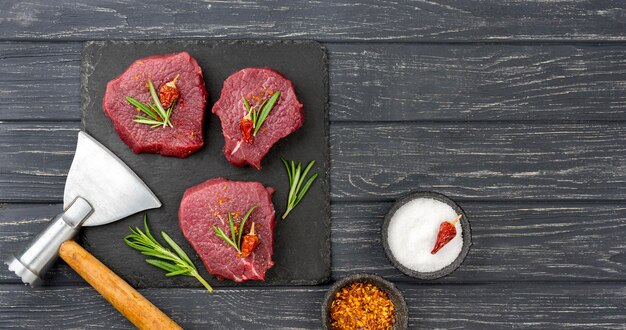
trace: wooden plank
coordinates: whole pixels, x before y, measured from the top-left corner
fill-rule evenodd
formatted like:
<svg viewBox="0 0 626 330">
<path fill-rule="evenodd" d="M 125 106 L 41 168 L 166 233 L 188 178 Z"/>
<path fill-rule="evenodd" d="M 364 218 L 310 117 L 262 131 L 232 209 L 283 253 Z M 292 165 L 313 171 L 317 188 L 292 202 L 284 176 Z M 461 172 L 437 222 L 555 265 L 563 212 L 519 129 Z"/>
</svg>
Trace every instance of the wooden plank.
<svg viewBox="0 0 626 330">
<path fill-rule="evenodd" d="M 515 120 L 538 121 L 624 120 L 626 116 L 626 48 L 622 45 L 537 45 L 413 44 L 375 45 L 331 44 L 329 48 L 331 88 L 331 115 L 332 120 L 365 121 L 446 120 L 481 121 Z"/>
<path fill-rule="evenodd" d="M 62 200 L 66 176 L 72 161 L 80 122 L 39 123 L 41 122 L 4 123 L 0 122 L 0 153 L 3 157 L 0 166 L 0 201 L 23 201 L 58 202 Z M 32 187 L 37 187 L 35 192 Z"/>
<path fill-rule="evenodd" d="M 415 190 L 435 190 L 461 200 L 554 200 L 585 199 L 624 200 L 626 193 L 626 126 L 620 123 L 604 124 L 579 124 L 557 125 L 507 123 L 417 123 L 331 124 L 331 195 L 334 200 L 368 200 L 395 199 Z"/>
<path fill-rule="evenodd" d="M 3 106 L 0 110 L 0 120 L 39 120 L 43 119 L 64 120 L 75 120 L 80 118 L 80 59 L 81 45 L 77 43 L 0 43 L 0 98 L 0 102 Z"/>
<path fill-rule="evenodd" d="M 329 51 L 330 81 L 330 115 L 332 121 L 359 121 L 458 120 L 468 121 L 511 120 L 535 120 L 561 122 L 565 121 L 600 120 L 614 121 L 626 119 L 626 46 L 621 44 L 595 45 L 486 45 L 464 44 L 398 44 L 384 45 L 331 43 L 325 45 Z M 81 44 L 77 42 L 45 43 L 0 43 L 0 100 L 4 106 L 0 112 L 0 120 L 80 120 L 79 72 Z"/>
<path fill-rule="evenodd" d="M 621 280 L 626 280 L 626 247 L 623 243 L 626 239 L 626 205 L 622 203 L 545 203 L 511 202 L 461 202 L 461 206 L 467 214 L 471 224 L 473 245 L 463 265 L 451 275 L 435 282 L 473 283 L 519 281 L 523 282 Z M 333 217 L 332 228 L 333 279 L 337 279 L 355 272 L 376 273 L 390 280 L 416 282 L 412 278 L 405 276 L 393 267 L 386 257 L 382 247 L 380 229 L 385 215 L 393 203 L 341 203 L 332 204 Z"/>
<path fill-rule="evenodd" d="M 590 283 L 584 285 L 559 283 L 534 285 L 514 284 L 472 285 L 402 284 L 398 285 L 404 296 L 409 308 L 409 328 L 469 328 L 492 329 L 508 328 L 583 329 L 622 329 L 626 319 L 626 293 L 621 283 Z M 309 287 L 253 289 L 219 289 L 210 294 L 200 289 L 148 289 L 139 291 L 186 329 L 234 329 L 319 328 L 321 302 L 327 286 Z M 132 326 L 90 287 L 61 287 L 34 289 L 13 285 L 0 285 L 0 328 L 77 328 L 90 327 L 120 329 L 128 329 Z"/>
<path fill-rule="evenodd" d="M 626 239 L 626 205 L 613 203 L 574 203 L 464 202 L 460 204 L 470 219 L 474 244 L 467 258 L 461 267 L 451 275 L 435 282 L 460 283 L 508 282 L 587 281 L 626 281 L 626 247 L 623 243 Z M 356 272 L 375 273 L 393 281 L 416 282 L 395 269 L 387 259 L 382 248 L 380 230 L 384 216 L 392 203 L 341 203 L 332 204 L 332 275 L 335 280 Z M 40 231 L 50 218 L 62 210 L 61 204 L 8 204 L 0 207 L 0 250 L 8 254 L 19 250 Z M 58 263 L 46 279 L 49 285 L 84 283 L 81 279 L 62 263 Z M 19 279 L 4 267 L 0 267 L 0 283 L 19 283 Z"/>
<path fill-rule="evenodd" d="M 494 0 L 475 2 L 444 0 L 405 2 L 365 0 L 355 2 L 347 0 L 330 2 L 300 0 L 296 1 L 280 0 L 269 2 L 231 0 L 207 3 L 198 1 L 181 3 L 162 0 L 138 3 L 133 1 L 87 1 L 80 4 L 66 0 L 50 2 L 12 0 L 3 2 L 0 8 L 0 21 L 3 25 L 0 35 L 0 39 L 13 40 L 19 39 L 60 40 L 113 39 L 125 38 L 158 39 L 181 37 L 206 38 L 298 38 L 339 41 L 473 41 L 544 40 L 625 40 L 623 16 L 625 11 L 623 2 L 615 0 L 597 2 L 569 0 L 557 1 L 504 1 Z"/>
<path fill-rule="evenodd" d="M 626 196 L 626 127 L 621 123 L 564 124 L 558 125 L 478 122 L 474 123 L 415 123 L 335 123 L 331 125 L 331 197 L 333 201 L 390 201 L 415 190 L 435 190 L 461 200 L 625 200 Z M 61 200 L 64 177 L 71 163 L 79 122 L 61 122 L 57 123 L 5 123 L 0 126 L 0 151 L 4 159 L 0 164 L 0 202 L 48 202 Z"/>
</svg>

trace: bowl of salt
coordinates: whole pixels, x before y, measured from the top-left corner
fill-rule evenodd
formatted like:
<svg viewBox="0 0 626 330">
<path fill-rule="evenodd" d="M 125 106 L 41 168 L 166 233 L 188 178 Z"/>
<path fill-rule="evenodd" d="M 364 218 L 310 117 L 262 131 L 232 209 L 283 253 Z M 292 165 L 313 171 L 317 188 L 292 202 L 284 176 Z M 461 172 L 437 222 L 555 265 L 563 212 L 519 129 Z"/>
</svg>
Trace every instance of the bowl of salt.
<svg viewBox="0 0 626 330">
<path fill-rule="evenodd" d="M 414 278 L 430 280 L 449 275 L 461 265 L 468 253 L 471 246 L 471 230 L 469 222 L 462 209 L 452 200 L 444 195 L 433 192 L 416 192 L 395 203 L 386 216 L 382 228 L 382 239 L 386 255 L 393 265 L 403 273 Z"/>
</svg>

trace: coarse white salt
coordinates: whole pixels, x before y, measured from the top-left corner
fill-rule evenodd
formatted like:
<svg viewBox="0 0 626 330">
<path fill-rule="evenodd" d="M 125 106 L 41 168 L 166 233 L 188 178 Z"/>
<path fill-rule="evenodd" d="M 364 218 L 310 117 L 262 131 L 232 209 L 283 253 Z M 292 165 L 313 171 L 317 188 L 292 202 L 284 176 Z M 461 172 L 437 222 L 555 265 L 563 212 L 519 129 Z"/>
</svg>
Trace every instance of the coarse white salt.
<svg viewBox="0 0 626 330">
<path fill-rule="evenodd" d="M 457 235 L 436 253 L 430 254 L 435 244 L 440 225 L 443 221 L 452 221 L 458 216 L 455 210 L 448 204 L 431 198 L 416 198 L 400 207 L 390 219 L 387 234 L 387 239 L 390 250 L 395 259 L 404 266 L 417 272 L 432 272 L 440 270 L 454 262 L 460 253 L 463 245 L 462 232 L 460 221 L 455 224 Z"/>
</svg>

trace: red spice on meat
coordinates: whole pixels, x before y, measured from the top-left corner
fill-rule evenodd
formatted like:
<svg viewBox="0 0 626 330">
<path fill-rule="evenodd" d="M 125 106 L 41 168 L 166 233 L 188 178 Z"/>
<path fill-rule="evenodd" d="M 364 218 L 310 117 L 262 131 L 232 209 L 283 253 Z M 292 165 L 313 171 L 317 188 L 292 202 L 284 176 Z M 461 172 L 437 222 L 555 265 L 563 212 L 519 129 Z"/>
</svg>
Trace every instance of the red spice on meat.
<svg viewBox="0 0 626 330">
<path fill-rule="evenodd" d="M 243 240 L 241 246 L 241 254 L 244 258 L 245 257 L 249 256 L 256 248 L 259 245 L 260 241 L 258 237 L 255 233 L 254 226 L 255 228 L 255 223 L 253 222 L 249 233 L 243 237 Z"/>
<path fill-rule="evenodd" d="M 242 139 L 248 143 L 248 144 L 252 144 L 254 140 L 253 135 L 253 123 L 251 119 L 250 114 L 248 114 L 241 119 L 240 124 L 240 129 L 242 133 Z"/>
<path fill-rule="evenodd" d="M 180 92 L 176 85 L 176 81 L 179 76 L 177 75 L 172 81 L 162 84 L 159 88 L 159 100 L 163 108 L 167 109 L 171 106 L 177 101 L 180 96 Z"/>
</svg>

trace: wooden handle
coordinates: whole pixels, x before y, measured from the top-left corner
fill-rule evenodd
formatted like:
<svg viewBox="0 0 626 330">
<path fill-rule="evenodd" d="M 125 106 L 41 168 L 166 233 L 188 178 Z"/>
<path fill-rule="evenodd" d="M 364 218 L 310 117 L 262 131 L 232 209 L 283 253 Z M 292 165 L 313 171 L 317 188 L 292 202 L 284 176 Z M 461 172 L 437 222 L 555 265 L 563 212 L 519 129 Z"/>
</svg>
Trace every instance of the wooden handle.
<svg viewBox="0 0 626 330">
<path fill-rule="evenodd" d="M 96 258 L 74 241 L 66 241 L 60 246 L 59 253 L 60 257 L 104 297 L 111 304 L 139 329 L 182 329 L 181 327 L 160 310 L 122 279 Z"/>
</svg>

